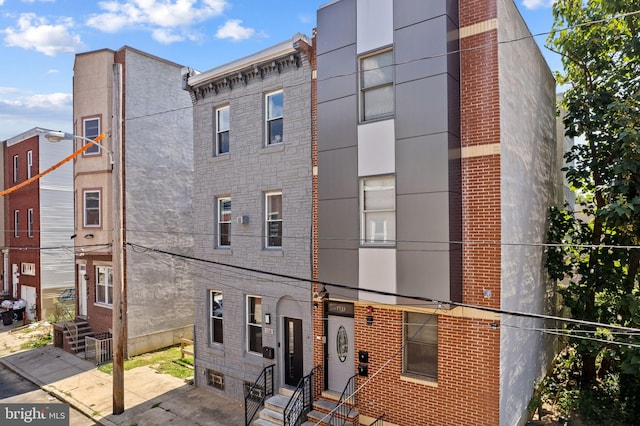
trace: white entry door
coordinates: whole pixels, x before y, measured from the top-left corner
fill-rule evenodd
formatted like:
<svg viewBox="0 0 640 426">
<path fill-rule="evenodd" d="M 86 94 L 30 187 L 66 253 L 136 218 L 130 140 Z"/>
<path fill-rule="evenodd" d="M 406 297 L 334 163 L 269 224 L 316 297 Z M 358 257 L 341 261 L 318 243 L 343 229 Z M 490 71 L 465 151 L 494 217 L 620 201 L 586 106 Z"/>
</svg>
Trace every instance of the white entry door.
<svg viewBox="0 0 640 426">
<path fill-rule="evenodd" d="M 87 313 L 87 292 L 86 265 L 82 264 L 78 264 L 78 275 L 77 279 L 78 287 L 77 285 L 78 291 L 77 297 L 78 303 L 78 316 L 86 317 Z"/>
<path fill-rule="evenodd" d="M 355 368 L 354 359 L 354 319 L 349 317 L 334 316 L 328 315 L 328 343 L 327 347 L 328 351 L 328 386 L 329 390 L 341 393 L 346 385 L 348 380 L 354 375 Z"/>
<path fill-rule="evenodd" d="M 25 308 L 25 312 L 27 313 L 27 317 L 29 321 L 36 321 L 36 288 L 31 286 L 21 285 L 21 298 L 26 299 L 27 305 Z"/>
</svg>

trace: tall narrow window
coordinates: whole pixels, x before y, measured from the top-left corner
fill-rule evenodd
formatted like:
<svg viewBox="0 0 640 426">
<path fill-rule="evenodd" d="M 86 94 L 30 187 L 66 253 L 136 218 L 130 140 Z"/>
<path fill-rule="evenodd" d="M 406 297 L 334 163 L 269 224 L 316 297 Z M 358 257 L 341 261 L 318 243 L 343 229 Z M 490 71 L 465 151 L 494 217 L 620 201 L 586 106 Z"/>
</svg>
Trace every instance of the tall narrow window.
<svg viewBox="0 0 640 426">
<path fill-rule="evenodd" d="M 100 132 L 100 118 L 93 118 L 91 119 L 86 119 L 83 121 L 84 129 L 84 137 L 93 140 L 99 136 Z M 86 155 L 98 154 L 100 149 L 98 145 L 93 144 L 83 153 Z M 86 144 L 90 142 L 86 141 L 83 143 Z"/>
<path fill-rule="evenodd" d="M 220 155 L 225 154 L 229 152 L 229 106 L 225 106 L 217 109 L 216 112 L 216 140 L 215 155 Z"/>
<path fill-rule="evenodd" d="M 230 240 L 231 226 L 231 197 L 218 198 L 218 247 L 229 247 L 231 244 Z"/>
<path fill-rule="evenodd" d="M 14 210 L 14 237 L 19 237 L 19 210 Z"/>
<path fill-rule="evenodd" d="M 403 371 L 406 373 L 437 379 L 438 355 L 438 337 L 437 316 L 420 313 L 408 312 L 405 314 L 404 339 L 405 343 L 404 348 Z"/>
<path fill-rule="evenodd" d="M 33 209 L 28 209 L 28 237 L 33 237 Z"/>
<path fill-rule="evenodd" d="M 395 244 L 395 182 L 394 177 L 387 176 L 385 177 L 365 178 L 361 180 L 361 231 L 363 244 Z"/>
<path fill-rule="evenodd" d="M 282 192 L 270 192 L 265 194 L 265 204 L 266 216 L 265 221 L 266 237 L 265 246 L 268 248 L 277 248 L 282 247 L 283 226 L 282 211 Z"/>
<path fill-rule="evenodd" d="M 281 143 L 283 142 L 283 91 L 278 91 L 266 95 L 266 131 L 267 139 L 266 144 L 269 145 Z"/>
<path fill-rule="evenodd" d="M 18 155 L 14 155 L 13 158 L 13 183 L 18 182 L 19 176 L 19 157 Z"/>
<path fill-rule="evenodd" d="M 216 343 L 223 344 L 223 297 L 222 292 L 211 290 L 210 293 L 210 343 Z"/>
<path fill-rule="evenodd" d="M 101 221 L 100 212 L 100 191 L 84 191 L 84 227 L 96 227 L 100 226 Z"/>
<path fill-rule="evenodd" d="M 388 50 L 381 53 L 360 58 L 361 121 L 375 120 L 392 116 L 394 112 L 393 64 L 393 50 Z"/>
<path fill-rule="evenodd" d="M 27 151 L 27 179 L 30 179 L 32 176 L 32 172 L 33 172 L 32 168 L 33 164 L 33 154 L 32 150 L 28 150 L 30 151 Z"/>
<path fill-rule="evenodd" d="M 112 267 L 108 266 L 96 266 L 95 270 L 96 274 L 96 303 L 104 304 L 108 305 L 112 305 L 113 301 L 113 272 Z"/>
<path fill-rule="evenodd" d="M 247 315 L 248 351 L 251 352 L 262 353 L 262 310 L 261 297 L 253 296 L 247 296 Z"/>
</svg>

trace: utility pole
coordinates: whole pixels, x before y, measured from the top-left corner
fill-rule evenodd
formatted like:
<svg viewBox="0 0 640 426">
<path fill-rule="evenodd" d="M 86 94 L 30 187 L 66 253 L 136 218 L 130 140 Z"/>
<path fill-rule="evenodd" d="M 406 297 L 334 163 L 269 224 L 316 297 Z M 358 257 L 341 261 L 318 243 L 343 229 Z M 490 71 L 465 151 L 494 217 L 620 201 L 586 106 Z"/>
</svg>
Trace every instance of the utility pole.
<svg viewBox="0 0 640 426">
<path fill-rule="evenodd" d="M 114 163 L 112 173 L 113 182 L 112 187 L 113 229 L 112 261 L 113 281 L 112 327 L 113 341 L 113 415 L 124 413 L 124 347 L 126 340 L 125 326 L 126 318 L 126 312 L 124 290 L 124 266 L 123 223 L 123 199 L 122 164 L 122 123 L 121 119 L 122 109 L 122 64 L 113 64 L 113 107 L 112 130 L 112 147 Z"/>
</svg>

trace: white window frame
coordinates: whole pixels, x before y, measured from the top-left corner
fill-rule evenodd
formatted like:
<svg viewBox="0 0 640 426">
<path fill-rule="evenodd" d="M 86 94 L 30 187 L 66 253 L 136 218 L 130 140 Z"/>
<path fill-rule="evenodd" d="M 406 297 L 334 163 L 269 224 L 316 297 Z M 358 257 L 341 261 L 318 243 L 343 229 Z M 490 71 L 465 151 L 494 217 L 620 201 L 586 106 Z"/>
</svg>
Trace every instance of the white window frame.
<svg viewBox="0 0 640 426">
<path fill-rule="evenodd" d="M 97 189 L 92 189 L 90 190 L 83 190 L 83 226 L 89 228 L 101 227 L 101 191 Z M 89 207 L 87 205 L 87 195 L 92 193 L 97 193 L 98 204 L 97 208 L 98 214 L 98 224 L 89 224 L 87 220 Z M 91 209 L 95 209 L 95 207 L 91 207 Z"/>
<path fill-rule="evenodd" d="M 283 143 L 284 139 L 284 122 L 283 118 L 284 108 L 284 97 L 283 90 L 278 90 L 265 94 L 265 145 L 269 146 Z M 276 96 L 280 96 L 282 100 L 281 110 L 278 115 L 277 111 L 272 113 L 270 99 Z M 272 124 L 277 121 L 280 121 L 281 131 L 280 139 L 276 139 L 272 140 L 271 135 L 271 130 Z"/>
<path fill-rule="evenodd" d="M 263 334 L 262 313 L 262 297 L 253 295 L 247 295 L 246 300 L 246 318 L 247 330 L 246 328 L 247 336 L 247 352 L 262 354 L 262 338 Z M 255 343 L 253 340 L 251 330 L 256 330 L 260 337 L 259 349 L 256 341 Z M 253 306 L 258 307 L 259 305 L 259 309 L 255 309 L 255 312 L 252 312 L 252 300 L 260 301 L 257 303 L 253 303 Z"/>
<path fill-rule="evenodd" d="M 100 135 L 101 122 L 99 117 L 92 117 L 83 119 L 83 137 L 93 140 Z M 99 145 L 94 144 L 88 148 L 84 151 L 83 155 L 97 155 L 101 154 Z M 97 122 L 97 129 L 94 133 L 92 130 L 94 127 L 88 128 L 88 124 L 93 122 Z M 83 141 L 83 146 L 89 143 L 89 141 Z"/>
<path fill-rule="evenodd" d="M 33 237 L 34 232 L 33 221 L 33 212 L 34 214 L 33 208 L 29 208 L 31 209 L 28 209 L 28 237 Z"/>
<path fill-rule="evenodd" d="M 381 245 L 388 246 L 396 244 L 396 188 L 395 177 L 391 175 L 364 177 L 360 179 L 360 199 L 361 221 L 360 225 L 361 233 L 361 245 Z M 378 181 L 393 181 L 393 192 L 390 206 L 377 208 L 367 208 L 367 182 L 375 182 Z M 372 227 L 377 226 L 378 222 L 374 220 L 376 216 L 382 216 L 384 222 L 380 223 L 385 229 L 382 231 L 383 239 L 377 238 L 378 232 L 371 232 Z M 371 191 L 377 190 L 382 191 L 385 187 L 377 188 L 374 186 Z"/>
<path fill-rule="evenodd" d="M 14 237 L 17 238 L 19 237 L 19 210 L 14 210 Z"/>
<path fill-rule="evenodd" d="M 229 248 L 231 245 L 231 226 L 232 216 L 231 197 L 227 196 L 217 198 L 217 247 L 222 248 Z M 222 239 L 223 233 L 222 229 L 225 224 L 229 227 L 227 232 L 228 236 L 226 244 Z M 223 207 L 223 203 L 229 202 L 229 209 L 227 210 Z M 225 219 L 225 213 L 227 217 Z"/>
<path fill-rule="evenodd" d="M 29 179 L 32 177 L 33 165 L 33 154 L 32 150 L 28 150 L 27 153 L 27 179 Z"/>
<path fill-rule="evenodd" d="M 95 303 L 100 305 L 109 306 L 113 306 L 113 270 L 112 266 L 100 265 L 95 265 L 95 288 L 96 294 Z M 101 282 L 103 277 L 106 282 Z"/>
<path fill-rule="evenodd" d="M 359 98 L 360 106 L 360 118 L 361 122 L 367 122 L 386 119 L 394 116 L 395 112 L 394 68 L 393 63 L 393 49 L 384 49 L 363 56 L 359 58 L 359 78 L 360 94 Z M 367 115 L 367 110 L 366 99 L 368 94 L 379 92 L 388 91 L 391 87 L 391 102 L 390 109 L 374 115 Z M 365 62 L 369 59 L 391 54 L 391 63 L 387 65 L 383 65 L 379 68 L 365 68 Z M 367 85 L 367 78 L 376 80 L 375 76 L 388 77 L 386 74 L 390 74 L 390 78 L 381 78 L 374 83 Z"/>
<path fill-rule="evenodd" d="M 219 156 L 228 154 L 230 149 L 230 109 L 229 105 L 219 107 L 215 110 L 216 122 L 216 133 L 215 140 L 214 155 Z M 226 151 L 222 150 L 223 140 L 226 133 L 226 141 L 227 145 L 226 147 Z M 220 118 L 221 114 L 226 114 L 226 122 Z"/>
<path fill-rule="evenodd" d="M 25 275 L 34 276 L 36 275 L 35 263 L 21 263 L 21 275 Z"/>
<path fill-rule="evenodd" d="M 264 207 L 265 215 L 265 241 L 264 243 L 266 248 L 274 248 L 281 249 L 283 240 L 283 212 L 270 212 L 270 201 L 271 197 L 279 196 L 281 209 L 282 211 L 283 203 L 282 191 L 271 191 L 265 193 L 265 203 Z M 279 236 L 272 236 L 271 231 L 272 225 L 279 223 Z M 279 238 L 279 244 L 272 244 L 272 238 Z M 278 213 L 276 218 L 272 217 L 274 213 Z"/>
<path fill-rule="evenodd" d="M 18 156 L 17 154 L 13 156 L 13 183 L 18 182 L 19 176 L 19 154 Z"/>
<path fill-rule="evenodd" d="M 402 370 L 405 375 L 421 377 L 430 380 L 437 381 L 438 359 L 438 318 L 435 314 L 431 314 L 414 312 L 404 312 L 403 343 L 403 361 Z M 424 358 L 425 365 L 429 365 L 430 372 L 410 368 L 408 359 L 409 353 L 412 349 L 412 345 L 416 345 L 421 347 L 420 351 Z M 422 341 L 419 337 L 423 337 Z"/>
<path fill-rule="evenodd" d="M 223 311 L 223 295 L 222 291 L 214 290 L 209 290 L 209 310 L 210 314 L 209 319 L 209 327 L 210 331 L 209 338 L 209 343 L 213 345 L 222 344 L 224 343 L 224 323 L 222 309 Z M 220 330 L 220 336 L 215 332 L 216 328 Z M 216 327 L 216 323 L 220 323 L 218 327 Z"/>
</svg>

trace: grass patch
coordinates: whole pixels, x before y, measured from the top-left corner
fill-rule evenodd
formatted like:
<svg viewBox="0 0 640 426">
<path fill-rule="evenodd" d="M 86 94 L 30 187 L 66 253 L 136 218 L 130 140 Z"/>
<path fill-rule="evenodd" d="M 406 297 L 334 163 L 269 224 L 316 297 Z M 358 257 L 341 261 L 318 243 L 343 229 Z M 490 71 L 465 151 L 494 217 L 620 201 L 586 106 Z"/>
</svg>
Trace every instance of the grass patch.
<svg viewBox="0 0 640 426">
<path fill-rule="evenodd" d="M 167 348 L 148 353 L 135 356 L 124 361 L 124 370 L 128 370 L 139 367 L 146 366 L 150 366 L 160 373 L 171 375 L 178 378 L 185 379 L 193 376 L 193 357 L 187 356 L 181 359 L 180 346 L 173 346 Z M 108 374 L 113 374 L 113 366 L 111 362 L 98 367 L 99 370 Z"/>
<path fill-rule="evenodd" d="M 22 343 L 20 347 L 22 349 L 33 349 L 45 346 L 51 344 L 53 340 L 53 336 L 52 332 L 47 334 L 41 335 L 30 339 L 26 342 Z"/>
</svg>

